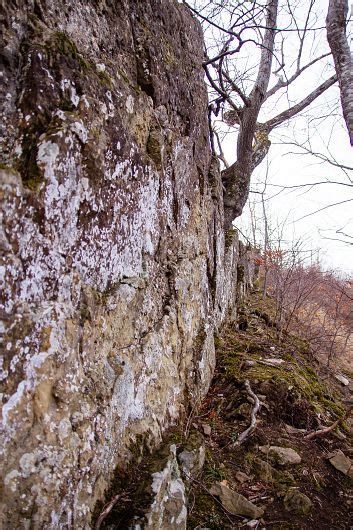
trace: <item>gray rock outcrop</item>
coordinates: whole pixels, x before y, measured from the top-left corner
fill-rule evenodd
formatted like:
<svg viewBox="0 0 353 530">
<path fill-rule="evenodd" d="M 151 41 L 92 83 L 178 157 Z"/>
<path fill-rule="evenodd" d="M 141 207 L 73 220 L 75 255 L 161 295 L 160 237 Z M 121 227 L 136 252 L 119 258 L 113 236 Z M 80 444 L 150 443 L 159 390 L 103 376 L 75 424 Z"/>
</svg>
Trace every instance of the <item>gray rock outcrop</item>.
<svg viewBox="0 0 353 530">
<path fill-rule="evenodd" d="M 224 235 L 222 192 L 218 169 L 210 154 L 206 92 L 202 71 L 203 49 L 201 30 L 185 8 L 172 0 L 89 2 L 81 0 L 30 2 L 9 2 L 4 13 L 1 91 L 2 152 L 1 173 L 1 271 L 2 394 L 1 457 L 3 462 L 2 523 L 7 528 L 89 528 L 95 502 L 102 497 L 116 465 L 124 466 L 131 457 L 129 447 L 138 441 L 152 447 L 158 444 L 166 428 L 180 420 L 187 404 L 206 394 L 214 368 L 214 332 L 235 306 L 236 295 L 243 290 L 236 284 L 240 250 L 234 233 Z M 250 280 L 242 259 L 241 277 Z"/>
<path fill-rule="evenodd" d="M 153 474 L 152 490 L 153 492 L 153 501 L 149 511 L 146 515 L 145 520 L 140 524 L 135 526 L 136 530 L 142 528 L 154 530 L 163 530 L 167 528 L 171 530 L 185 530 L 187 518 L 187 504 L 185 488 L 181 475 L 176 456 L 176 449 L 174 445 L 171 448 L 171 454 L 164 468 L 160 471 Z"/>
</svg>

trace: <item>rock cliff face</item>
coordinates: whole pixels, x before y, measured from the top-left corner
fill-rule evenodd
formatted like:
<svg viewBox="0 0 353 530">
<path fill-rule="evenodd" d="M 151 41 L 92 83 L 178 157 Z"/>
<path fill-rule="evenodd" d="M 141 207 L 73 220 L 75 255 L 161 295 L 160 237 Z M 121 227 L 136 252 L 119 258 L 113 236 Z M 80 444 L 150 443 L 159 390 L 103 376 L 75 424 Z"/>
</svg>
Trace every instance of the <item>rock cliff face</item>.
<svg viewBox="0 0 353 530">
<path fill-rule="evenodd" d="M 214 366 L 214 332 L 234 306 L 237 290 L 238 243 L 231 234 L 224 235 L 222 193 L 218 171 L 211 158 L 206 117 L 207 101 L 202 69 L 202 36 L 199 28 L 186 9 L 172 0 L 93 0 L 89 1 L 17 0 L 7 4 L 2 25 L 4 47 L 1 52 L 2 147 L 1 180 L 1 260 L 2 304 L 0 325 L 2 336 L 2 420 L 1 443 L 3 464 L 2 521 L 5 528 L 89 528 L 92 507 L 103 494 L 115 466 L 129 460 L 131 444 L 157 445 L 165 429 L 179 420 L 185 410 L 207 391 Z"/>
</svg>

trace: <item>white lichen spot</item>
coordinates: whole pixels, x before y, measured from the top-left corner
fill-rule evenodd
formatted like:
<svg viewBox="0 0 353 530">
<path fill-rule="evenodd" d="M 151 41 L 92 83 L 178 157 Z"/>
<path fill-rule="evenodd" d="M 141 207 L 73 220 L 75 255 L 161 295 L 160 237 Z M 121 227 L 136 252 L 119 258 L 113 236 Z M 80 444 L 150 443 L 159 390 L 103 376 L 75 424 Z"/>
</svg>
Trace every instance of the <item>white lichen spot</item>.
<svg viewBox="0 0 353 530">
<path fill-rule="evenodd" d="M 81 96 L 81 100 L 87 109 L 90 108 L 90 104 L 88 100 L 86 95 L 85 94 Z"/>
<path fill-rule="evenodd" d="M 65 418 L 60 421 L 58 428 L 58 433 L 60 441 L 62 442 L 67 438 L 68 438 L 72 431 L 72 427 L 70 421 Z"/>
<path fill-rule="evenodd" d="M 5 287 L 6 270 L 5 266 L 0 266 L 0 284 L 2 288 Z M 0 238 L 1 238 L 6 241 L 6 237 L 1 228 L 0 230 Z"/>
<path fill-rule="evenodd" d="M 54 169 L 56 165 L 56 160 L 59 154 L 59 148 L 57 144 L 50 141 L 44 141 L 39 145 L 37 157 L 37 162 L 39 167 L 43 167 L 45 176 L 49 179 L 52 180 L 54 176 Z"/>
<path fill-rule="evenodd" d="M 54 81 L 54 79 L 49 70 L 48 69 L 43 67 L 43 69 L 49 78 L 50 79 Z"/>
<path fill-rule="evenodd" d="M 70 128 L 78 137 L 80 139 L 82 143 L 86 143 L 88 138 L 88 134 L 87 130 L 81 121 L 80 121 L 72 123 L 70 127 Z"/>
<path fill-rule="evenodd" d="M 53 510 L 51 513 L 51 523 L 53 526 L 53 528 L 59 528 L 59 517 L 57 513 Z"/>
<path fill-rule="evenodd" d="M 186 521 L 187 517 L 187 509 L 185 505 L 184 505 L 181 510 L 180 514 L 178 515 L 176 523 L 179 525 L 183 522 Z"/>
<path fill-rule="evenodd" d="M 61 84 L 60 82 L 61 89 L 64 94 L 68 93 L 71 103 L 76 107 L 78 106 L 80 99 L 76 92 L 76 88 L 74 84 L 71 80 L 66 79 L 62 79 Z"/>
<path fill-rule="evenodd" d="M 108 101 L 108 107 L 109 111 L 108 113 L 109 117 L 113 117 L 115 113 L 115 108 L 113 103 L 111 91 L 108 90 L 106 93 L 106 94 Z"/>
<path fill-rule="evenodd" d="M 24 453 L 20 459 L 19 464 L 21 469 L 24 474 L 28 476 L 30 474 L 35 472 L 36 470 L 35 463 L 36 465 L 36 455 L 33 453 Z"/>
<path fill-rule="evenodd" d="M 134 100 L 132 96 L 130 95 L 129 95 L 126 101 L 126 108 L 129 113 L 132 114 L 134 110 Z"/>
<path fill-rule="evenodd" d="M 2 355 L 0 358 L 0 381 L 5 380 L 8 376 L 8 370 L 4 370 L 3 368 L 4 364 L 4 358 Z"/>
<path fill-rule="evenodd" d="M 7 474 L 4 479 L 4 484 L 10 488 L 13 493 L 16 492 L 17 488 L 17 482 L 21 475 L 18 471 L 19 470 L 14 469 Z"/>
</svg>

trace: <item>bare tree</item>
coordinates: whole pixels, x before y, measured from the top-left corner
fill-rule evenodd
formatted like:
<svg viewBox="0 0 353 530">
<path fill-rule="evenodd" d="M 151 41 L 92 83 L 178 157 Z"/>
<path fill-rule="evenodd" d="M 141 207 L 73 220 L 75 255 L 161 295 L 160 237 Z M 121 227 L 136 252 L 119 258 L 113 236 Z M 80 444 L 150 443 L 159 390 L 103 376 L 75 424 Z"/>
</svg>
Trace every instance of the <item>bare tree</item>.
<svg viewBox="0 0 353 530">
<path fill-rule="evenodd" d="M 270 0 L 254 2 L 203 2 L 199 0 L 192 3 L 184 2 L 201 20 L 206 27 L 212 28 L 216 36 L 210 43 L 207 50 L 204 66 L 210 89 L 210 113 L 217 117 L 221 111 L 223 120 L 230 125 L 238 128 L 236 147 L 236 160 L 222 171 L 222 179 L 224 187 L 225 227 L 230 227 L 233 220 L 241 214 L 249 193 L 251 175 L 256 166 L 260 164 L 267 154 L 271 144 L 269 137 L 270 132 L 305 109 L 324 92 L 337 81 L 336 75 L 332 75 L 292 105 L 262 123 L 258 119 L 265 102 L 267 108 L 276 108 L 276 103 L 269 103 L 269 99 L 282 93 L 306 71 L 319 61 L 330 55 L 326 53 L 307 59 L 305 51 L 305 45 L 309 32 L 315 37 L 317 19 L 313 15 L 314 0 L 309 1 L 303 26 L 300 27 L 290 0 Z M 251 47 L 259 50 L 258 63 L 238 72 L 236 60 L 240 52 L 244 53 L 247 46 L 249 57 L 255 55 Z M 297 47 L 295 61 L 285 55 L 285 38 L 291 33 L 297 36 Z M 270 81 L 275 75 L 277 80 L 270 89 Z M 280 17 L 281 12 L 285 12 L 285 17 Z M 213 141 L 213 149 L 217 150 Z"/>
<path fill-rule="evenodd" d="M 353 146 L 353 58 L 350 49 L 346 33 L 348 9 L 348 0 L 330 0 L 328 10 L 326 21 L 327 33 L 327 37 L 334 61 L 339 83 L 343 115 L 345 120 L 349 135 L 351 145 Z"/>
</svg>

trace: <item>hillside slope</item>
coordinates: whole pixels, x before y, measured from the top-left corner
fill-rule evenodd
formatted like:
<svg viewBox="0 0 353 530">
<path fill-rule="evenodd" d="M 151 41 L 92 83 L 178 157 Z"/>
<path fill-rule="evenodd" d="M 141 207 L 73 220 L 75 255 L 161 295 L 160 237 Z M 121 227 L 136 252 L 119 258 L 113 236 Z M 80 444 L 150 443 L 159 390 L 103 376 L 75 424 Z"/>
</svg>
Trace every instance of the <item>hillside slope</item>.
<svg viewBox="0 0 353 530">
<path fill-rule="evenodd" d="M 331 425 L 346 414 L 351 396 L 343 392 L 333 377 L 320 378 L 321 367 L 309 354 L 309 345 L 293 336 L 287 335 L 280 343 L 271 320 L 271 299 L 265 302 L 255 293 L 249 299 L 239 316 L 240 331 L 232 324 L 225 328 L 218 340 L 216 373 L 210 390 L 194 423 L 211 434 L 206 437 L 206 461 L 202 474 L 190 488 L 189 527 L 228 528 L 247 526 L 255 528 L 296 528 L 345 529 L 352 528 L 352 496 L 353 467 L 343 472 L 335 468 L 338 462 L 348 462 L 353 453 L 351 415 L 331 432 L 308 439 L 309 434 Z M 264 509 L 264 514 L 248 524 L 241 516 L 235 517 L 225 510 L 221 503 L 227 490 L 212 498 L 208 491 L 218 491 L 211 486 L 218 481 Z M 244 386 L 246 379 L 261 402 L 255 430 L 243 444 L 236 446 L 239 434 L 247 428 L 253 404 L 249 403 L 249 395 Z M 283 464 L 281 454 L 292 456 L 292 451 L 267 450 L 272 446 L 295 450 L 301 462 Z M 340 451 L 346 456 L 345 461 Z"/>
</svg>

